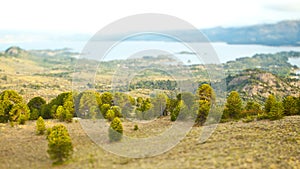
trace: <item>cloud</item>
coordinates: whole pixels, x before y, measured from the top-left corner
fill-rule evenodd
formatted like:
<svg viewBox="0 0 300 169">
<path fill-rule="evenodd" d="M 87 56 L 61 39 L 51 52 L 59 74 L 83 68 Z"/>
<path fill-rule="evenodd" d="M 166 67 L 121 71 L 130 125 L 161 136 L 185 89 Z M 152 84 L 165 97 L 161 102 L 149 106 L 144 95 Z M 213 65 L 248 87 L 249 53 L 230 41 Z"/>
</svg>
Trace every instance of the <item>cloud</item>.
<svg viewBox="0 0 300 169">
<path fill-rule="evenodd" d="M 46 41 L 57 41 L 66 42 L 83 41 L 87 41 L 91 36 L 92 35 L 86 34 L 82 34 L 64 33 L 66 32 L 61 33 L 57 33 L 49 31 L 40 32 L 20 31 L 0 30 L 0 43 L 4 44 L 21 43 L 41 42 Z"/>
<path fill-rule="evenodd" d="M 264 8 L 275 11 L 282 12 L 299 12 L 300 14 L 300 1 L 296 0 L 298 1 L 292 0 L 288 0 L 290 1 L 279 1 L 267 2 L 264 6 Z"/>
</svg>

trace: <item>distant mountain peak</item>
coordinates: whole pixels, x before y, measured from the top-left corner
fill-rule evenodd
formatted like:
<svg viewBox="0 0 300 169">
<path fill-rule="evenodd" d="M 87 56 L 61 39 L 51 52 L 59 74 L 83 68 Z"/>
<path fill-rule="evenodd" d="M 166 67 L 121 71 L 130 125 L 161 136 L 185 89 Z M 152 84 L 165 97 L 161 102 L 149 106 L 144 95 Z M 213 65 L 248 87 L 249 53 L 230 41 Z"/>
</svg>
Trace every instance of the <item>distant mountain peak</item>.
<svg viewBox="0 0 300 169">
<path fill-rule="evenodd" d="M 25 50 L 17 46 L 11 46 L 13 47 L 9 47 L 9 48 L 5 50 L 5 55 L 12 56 L 18 56 L 29 53 Z"/>
</svg>

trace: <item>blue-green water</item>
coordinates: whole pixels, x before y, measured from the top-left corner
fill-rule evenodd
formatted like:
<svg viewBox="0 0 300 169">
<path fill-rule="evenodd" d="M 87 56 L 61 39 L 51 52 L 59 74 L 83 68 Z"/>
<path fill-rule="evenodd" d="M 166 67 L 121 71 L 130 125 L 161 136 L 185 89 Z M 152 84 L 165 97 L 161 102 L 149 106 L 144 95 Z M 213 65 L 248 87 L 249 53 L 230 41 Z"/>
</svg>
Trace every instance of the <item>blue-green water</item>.
<svg viewBox="0 0 300 169">
<path fill-rule="evenodd" d="M 201 58 L 199 59 L 196 55 L 184 53 L 179 55 L 180 52 L 185 51 L 192 52 L 184 45 L 180 43 L 176 42 L 166 42 L 160 41 L 156 42 L 150 41 L 127 41 L 129 42 L 121 43 L 117 44 L 108 54 L 105 58 L 105 60 L 124 59 L 128 58 L 135 53 L 143 50 L 156 49 L 162 50 L 167 52 L 173 55 L 181 61 L 186 64 L 194 64 L 201 63 Z M 252 56 L 258 53 L 274 53 L 282 51 L 300 51 L 300 47 L 296 47 L 286 46 L 279 47 L 256 45 L 231 45 L 224 43 L 211 43 L 218 57 L 220 62 L 224 63 L 231 60 L 235 60 L 237 58 L 248 56 Z M 3 51 L 11 46 L 19 46 L 25 49 L 58 49 L 67 47 L 72 49 L 76 52 L 81 52 L 85 45 L 86 45 L 87 41 L 34 41 L 30 42 L 0 43 L 0 50 Z M 290 59 L 290 62 L 299 66 L 300 67 L 299 59 Z M 217 62 L 216 60 L 211 62 Z"/>
</svg>

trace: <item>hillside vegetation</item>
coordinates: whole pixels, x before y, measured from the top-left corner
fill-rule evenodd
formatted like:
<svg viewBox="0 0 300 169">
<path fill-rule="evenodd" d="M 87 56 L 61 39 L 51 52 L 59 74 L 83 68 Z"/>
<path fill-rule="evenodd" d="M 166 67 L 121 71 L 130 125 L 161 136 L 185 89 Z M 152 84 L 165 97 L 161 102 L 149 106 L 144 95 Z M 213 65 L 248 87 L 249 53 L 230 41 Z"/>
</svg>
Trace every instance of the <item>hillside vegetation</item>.
<svg viewBox="0 0 300 169">
<path fill-rule="evenodd" d="M 75 59 L 76 53 L 72 53 L 68 49 L 54 50 L 25 51 L 18 47 L 11 47 L 0 54 L 1 63 L 0 109 L 0 154 L 0 168 L 153 168 L 264 168 L 269 167 L 274 168 L 299 167 L 299 146 L 300 141 L 299 118 L 300 113 L 299 76 L 293 72 L 298 70 L 297 66 L 292 66 L 287 62 L 289 57 L 299 57 L 299 53 L 293 52 L 283 52 L 272 55 L 260 54 L 250 58 L 243 58 L 221 65 L 185 65 L 181 67 L 177 67 L 173 60 L 165 56 L 154 57 L 150 56 L 120 61 L 99 62 L 85 59 Z M 102 136 L 107 125 L 107 139 L 100 139 L 101 145 L 106 144 L 114 148 L 114 143 L 126 141 L 123 136 L 139 138 L 146 138 L 159 135 L 171 128 L 175 121 L 183 125 L 190 125 L 191 130 L 185 138 L 173 149 L 158 156 L 138 159 L 119 157 L 103 150 L 88 138 L 89 132 Z M 203 126 L 219 123 L 222 122 L 211 137 L 207 141 L 200 143 L 198 139 L 203 131 Z M 228 78 L 208 80 L 211 74 L 205 71 L 207 66 L 216 66 L 214 74 L 222 76 L 217 72 L 223 70 Z M 220 88 L 213 88 L 210 83 L 221 83 L 226 81 L 228 94 L 218 98 Z M 179 89 L 179 84 L 184 84 L 192 88 L 191 83 L 197 83 L 196 89 L 186 92 Z M 173 64 L 166 64 L 164 70 L 146 68 L 149 62 L 152 68 L 159 67 L 161 62 Z M 129 74 L 133 74 L 130 83 L 124 83 Z M 76 83 L 78 88 L 72 92 L 70 87 Z M 80 124 L 89 124 L 85 132 Z M 196 79 L 189 79 L 189 73 L 194 75 Z M 73 64 L 80 64 L 80 67 L 74 67 Z M 122 146 L 123 150 L 132 148 Z M 256 63 L 255 69 L 250 63 Z M 73 74 L 77 74 L 77 78 L 73 79 Z M 178 136 L 174 133 L 171 138 Z M 95 67 L 97 71 L 95 76 Z M 166 142 L 171 140 L 162 140 Z M 93 84 L 90 79 L 94 80 Z"/>
<path fill-rule="evenodd" d="M 35 96 L 41 96 L 47 100 L 49 100 L 62 92 L 69 91 L 72 84 L 72 80 L 75 68 L 77 68 L 76 72 L 81 72 L 82 83 L 91 89 L 95 89 L 101 92 L 110 91 L 112 86 L 112 77 L 120 79 L 113 82 L 121 91 L 125 91 L 129 90 L 132 95 L 139 96 L 144 96 L 149 94 L 149 90 L 159 89 L 167 91 L 176 89 L 179 82 L 189 83 L 186 74 L 191 74 L 199 85 L 210 81 L 209 76 L 204 65 L 191 65 L 184 69 L 179 69 L 170 65 L 165 67 L 163 71 L 152 70 L 150 69 L 138 72 L 150 62 L 154 68 L 162 63 L 174 62 L 175 61 L 165 56 L 155 57 L 149 57 L 141 59 L 130 59 L 126 61 L 116 61 L 100 62 L 83 59 L 79 60 L 75 58 L 79 54 L 71 52 L 69 49 L 55 50 L 36 50 L 26 51 L 18 47 L 11 47 L 0 54 L 0 90 L 12 89 L 17 91 L 28 101 Z M 246 57 L 237 59 L 221 65 L 212 65 L 218 70 L 224 70 L 227 77 L 228 92 L 234 90 L 247 94 L 242 94 L 243 99 L 247 99 L 249 95 L 262 100 L 269 93 L 277 95 L 293 95 L 299 91 L 299 75 L 294 73 L 300 68 L 293 66 L 288 62 L 288 58 L 300 58 L 300 52 L 281 52 L 274 54 L 258 54 L 252 57 Z M 131 80 L 130 84 L 123 84 L 124 78 L 130 74 L 134 74 L 135 78 Z M 91 75 L 84 72 L 96 72 L 96 75 L 90 78 L 95 78 L 95 83 L 88 82 Z M 76 63 L 86 64 L 88 67 L 76 67 Z M 176 74 L 176 79 L 169 75 Z M 241 82 L 241 85 L 235 82 Z M 270 82 L 270 86 L 266 86 Z"/>
</svg>

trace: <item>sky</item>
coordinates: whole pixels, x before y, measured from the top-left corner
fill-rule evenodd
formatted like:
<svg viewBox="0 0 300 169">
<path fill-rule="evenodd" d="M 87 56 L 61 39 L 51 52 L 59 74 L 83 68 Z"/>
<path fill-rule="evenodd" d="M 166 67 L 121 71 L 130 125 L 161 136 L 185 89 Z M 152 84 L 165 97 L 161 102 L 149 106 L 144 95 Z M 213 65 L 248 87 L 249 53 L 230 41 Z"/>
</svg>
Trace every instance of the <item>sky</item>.
<svg viewBox="0 0 300 169">
<path fill-rule="evenodd" d="M 256 24 L 273 23 L 284 20 L 300 20 L 300 0 L 227 0 L 223 1 L 219 0 L 171 0 L 151 0 L 147 1 L 137 0 L 108 0 L 104 1 L 96 0 L 73 1 L 63 0 L 24 0 L 7 0 L 0 2 L 0 51 L 12 46 L 20 46 L 25 49 L 42 49 L 49 48 L 54 49 L 56 48 L 69 47 L 79 52 L 89 39 L 99 31 L 110 24 L 122 18 L 138 14 L 151 13 L 165 14 L 174 16 L 187 22 L 200 29 L 205 28 L 210 28 L 219 26 L 226 27 L 244 26 Z M 123 26 L 120 31 L 125 28 Z M 173 29 L 179 29 L 178 27 Z"/>
<path fill-rule="evenodd" d="M 144 13 L 160 13 L 175 16 L 188 22 L 198 28 L 208 28 L 218 26 L 228 27 L 233 26 L 240 26 L 265 23 L 273 23 L 282 20 L 289 20 L 300 19 L 300 0 L 249 0 L 245 1 L 241 0 L 228 0 L 224 1 L 216 0 L 186 0 L 182 1 L 153 0 L 149 1 L 135 0 L 120 0 L 94 1 L 90 0 L 80 1 L 71 1 L 53 0 L 49 1 L 33 0 L 20 1 L 16 0 L 0 1 L 0 30 L 34 31 L 39 32 L 55 32 L 82 33 L 87 33 L 91 34 L 95 33 L 105 26 L 117 20 L 127 16 Z"/>
</svg>

